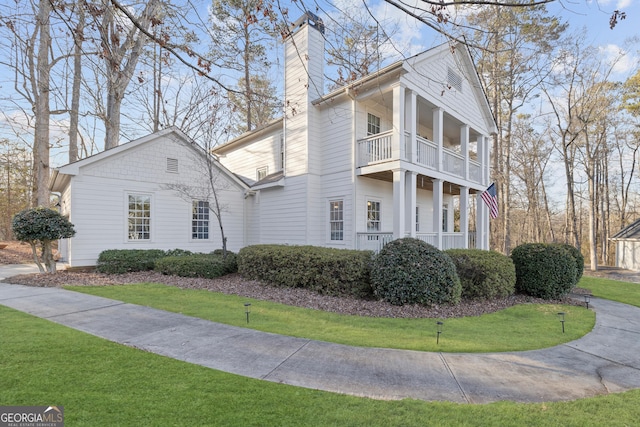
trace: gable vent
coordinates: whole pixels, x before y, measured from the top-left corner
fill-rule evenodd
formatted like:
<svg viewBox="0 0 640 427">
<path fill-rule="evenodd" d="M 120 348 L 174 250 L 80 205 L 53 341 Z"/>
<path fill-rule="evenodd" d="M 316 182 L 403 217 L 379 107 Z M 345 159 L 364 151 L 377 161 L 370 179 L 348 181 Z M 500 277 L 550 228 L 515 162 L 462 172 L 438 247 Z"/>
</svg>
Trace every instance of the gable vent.
<svg viewBox="0 0 640 427">
<path fill-rule="evenodd" d="M 459 92 L 462 92 L 462 80 L 459 74 L 457 74 L 454 70 L 449 67 L 448 68 L 448 74 L 447 78 L 449 86 L 455 89 Z"/>
<path fill-rule="evenodd" d="M 178 173 L 178 159 L 172 158 L 167 158 L 167 167 L 166 171 L 169 173 Z"/>
</svg>

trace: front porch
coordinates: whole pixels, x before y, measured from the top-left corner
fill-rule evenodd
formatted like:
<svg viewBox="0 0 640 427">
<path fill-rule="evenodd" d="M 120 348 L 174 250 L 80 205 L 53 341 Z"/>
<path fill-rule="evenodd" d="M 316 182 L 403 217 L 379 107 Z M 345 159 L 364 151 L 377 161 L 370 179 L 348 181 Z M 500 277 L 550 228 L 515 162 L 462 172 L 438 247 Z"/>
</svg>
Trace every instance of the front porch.
<svg viewBox="0 0 640 427">
<path fill-rule="evenodd" d="M 482 189 L 460 185 L 447 181 L 400 169 L 392 171 L 385 171 L 358 177 L 358 193 L 364 196 L 359 198 L 356 207 L 357 216 L 366 220 L 356 222 L 355 245 L 357 249 L 378 251 L 389 242 L 395 239 L 407 237 L 417 238 L 442 250 L 457 248 L 470 248 L 489 249 L 489 225 L 487 208 L 481 198 Z"/>
</svg>

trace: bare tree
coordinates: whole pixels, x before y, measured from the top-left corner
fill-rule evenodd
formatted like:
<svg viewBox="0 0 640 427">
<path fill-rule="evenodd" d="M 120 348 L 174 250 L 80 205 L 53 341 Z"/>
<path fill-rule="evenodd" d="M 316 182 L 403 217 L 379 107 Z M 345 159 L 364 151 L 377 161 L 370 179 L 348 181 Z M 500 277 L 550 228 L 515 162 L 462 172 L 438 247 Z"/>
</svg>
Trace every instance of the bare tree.
<svg viewBox="0 0 640 427">
<path fill-rule="evenodd" d="M 224 68 L 236 71 L 241 75 L 239 89 L 234 93 L 230 93 L 230 101 L 236 104 L 235 112 L 242 118 L 236 126 L 239 134 L 251 130 L 258 125 L 269 121 L 275 114 L 275 91 L 264 70 L 270 68 L 270 61 L 267 54 L 267 44 L 273 39 L 274 33 L 271 19 L 263 19 L 264 15 L 271 15 L 273 7 L 270 1 L 260 0 L 214 0 L 210 13 L 211 58 L 214 63 Z M 260 110 L 260 115 L 255 113 Z"/>
<path fill-rule="evenodd" d="M 534 6 L 524 9 L 517 8 L 507 9 L 496 5 L 473 11 L 468 15 L 467 20 L 472 28 L 481 27 L 485 30 L 470 32 L 471 45 L 479 47 L 474 49 L 479 73 L 483 81 L 499 129 L 493 140 L 493 169 L 492 174 L 497 186 L 500 200 L 501 212 L 497 225 L 492 225 L 492 242 L 502 242 L 501 251 L 508 255 L 511 249 L 510 233 L 511 229 L 511 192 L 510 179 L 512 172 L 512 138 L 514 122 L 520 109 L 527 104 L 538 89 L 540 84 L 548 75 L 535 70 L 548 70 L 557 41 L 567 26 L 548 14 L 544 6 Z"/>
<path fill-rule="evenodd" d="M 193 170 L 199 179 L 188 182 L 177 182 L 166 184 L 164 188 L 172 190 L 181 198 L 189 203 L 198 202 L 204 202 L 196 208 L 206 207 L 216 219 L 220 234 L 223 254 L 226 258 L 227 251 L 227 242 L 223 222 L 223 216 L 228 211 L 222 195 L 231 185 L 227 177 L 222 172 L 223 168 L 211 151 L 216 141 L 216 137 L 221 138 L 225 136 L 218 134 L 206 135 L 200 138 L 200 144 L 192 142 L 196 151 L 192 157 Z M 230 119 L 221 95 L 217 93 L 212 93 L 209 99 L 210 107 L 206 115 L 207 119 L 202 121 L 208 121 L 212 123 L 221 123 L 224 128 L 224 123 Z"/>
<path fill-rule="evenodd" d="M 105 63 L 105 70 L 107 84 L 106 103 L 106 108 L 104 120 L 105 130 L 105 149 L 113 148 L 119 144 L 121 107 L 125 91 L 133 76 L 139 59 L 143 52 L 144 46 L 149 40 L 141 30 L 147 30 L 161 22 L 161 0 L 150 0 L 146 2 L 143 9 L 135 19 L 137 25 L 133 25 L 120 11 L 124 7 L 115 0 L 101 0 L 101 5 L 92 7 L 90 13 L 99 32 L 100 36 L 101 55 Z"/>
<path fill-rule="evenodd" d="M 392 48 L 392 37 L 396 34 L 398 29 L 397 25 L 389 21 L 378 21 L 368 9 L 360 7 L 355 3 L 329 16 L 326 22 L 327 31 L 325 37 L 327 45 L 328 65 L 336 67 L 336 76 L 330 79 L 332 83 L 329 89 L 335 89 L 369 74 L 374 71 L 381 68 L 384 62 L 393 60 L 392 56 L 401 56 L 401 51 L 394 55 L 390 55 Z"/>
</svg>

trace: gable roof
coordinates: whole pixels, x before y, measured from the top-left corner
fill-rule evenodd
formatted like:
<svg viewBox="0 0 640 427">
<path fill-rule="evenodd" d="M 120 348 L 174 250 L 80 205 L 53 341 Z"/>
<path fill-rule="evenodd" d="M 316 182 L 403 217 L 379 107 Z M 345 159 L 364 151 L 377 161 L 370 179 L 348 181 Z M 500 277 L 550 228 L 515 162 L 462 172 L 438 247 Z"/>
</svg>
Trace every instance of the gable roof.
<svg viewBox="0 0 640 427">
<path fill-rule="evenodd" d="M 640 240 L 640 219 L 639 219 L 623 228 L 617 233 L 610 238 L 610 240 Z"/>
<path fill-rule="evenodd" d="M 152 143 L 164 137 L 173 137 L 185 143 L 184 145 L 192 149 L 201 156 L 207 156 L 206 151 L 179 129 L 175 127 L 170 127 L 162 130 L 122 144 L 116 147 L 68 164 L 53 170 L 49 184 L 49 190 L 56 192 L 62 191 L 69 181 L 71 177 L 79 174 L 81 168 L 123 153 L 136 148 L 145 144 Z M 248 189 L 248 185 L 241 180 L 214 158 L 214 164 L 234 182 L 244 189 Z"/>
<path fill-rule="evenodd" d="M 475 98 L 480 102 L 487 128 L 493 134 L 497 133 L 497 125 L 486 93 L 482 84 L 468 46 L 462 43 L 457 43 L 453 45 L 449 43 L 444 43 L 405 59 L 396 62 L 333 91 L 313 101 L 313 105 L 319 105 L 331 100 L 342 95 L 348 94 L 354 89 L 371 85 L 378 85 L 380 80 L 386 78 L 392 78 L 404 74 L 409 73 L 414 69 L 415 65 L 421 62 L 427 62 L 430 58 L 435 57 L 447 51 L 452 52 L 459 53 L 466 71 L 465 76 L 470 80 L 469 82 L 474 92 Z"/>
</svg>

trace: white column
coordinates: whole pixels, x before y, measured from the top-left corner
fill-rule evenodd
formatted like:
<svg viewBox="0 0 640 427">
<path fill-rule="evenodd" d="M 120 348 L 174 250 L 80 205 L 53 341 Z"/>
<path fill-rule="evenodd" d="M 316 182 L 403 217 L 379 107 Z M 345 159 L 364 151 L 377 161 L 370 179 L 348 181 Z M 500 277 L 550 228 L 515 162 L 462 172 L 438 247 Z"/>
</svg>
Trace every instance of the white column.
<svg viewBox="0 0 640 427">
<path fill-rule="evenodd" d="M 443 179 L 433 179 L 433 222 L 434 220 L 433 228 L 436 233 L 436 247 L 441 250 L 442 244 L 443 210 Z"/>
<path fill-rule="evenodd" d="M 433 141 L 437 147 L 437 170 L 442 172 L 443 168 L 443 109 L 438 107 L 433 109 Z"/>
<path fill-rule="evenodd" d="M 481 163 L 481 183 L 488 186 L 490 178 L 489 175 L 491 158 L 490 157 L 489 138 L 485 136 L 481 135 L 478 138 L 477 143 L 479 152 L 478 157 Z"/>
<path fill-rule="evenodd" d="M 405 159 L 405 89 L 402 85 L 398 85 L 393 88 L 393 128 L 394 130 L 392 138 L 392 159 Z"/>
<path fill-rule="evenodd" d="M 405 170 L 401 169 L 393 170 L 393 238 L 396 239 L 404 237 L 406 228 L 405 227 L 405 208 L 406 210 L 405 201 L 405 187 L 406 185 Z"/>
<path fill-rule="evenodd" d="M 488 209 L 481 197 L 481 192 L 478 192 L 476 198 L 477 213 L 476 215 L 477 219 L 476 230 L 476 247 L 479 249 L 489 250 L 489 220 Z"/>
<path fill-rule="evenodd" d="M 465 180 L 469 180 L 469 125 L 463 124 L 460 129 L 460 134 L 461 152 L 463 159 L 463 167 L 462 176 Z"/>
<path fill-rule="evenodd" d="M 469 248 L 469 217 L 468 213 L 469 205 L 469 188 L 463 185 L 460 189 L 460 230 L 462 235 L 464 248 Z"/>
<path fill-rule="evenodd" d="M 408 121 L 406 124 L 406 128 L 409 132 L 410 136 L 410 143 L 411 151 L 410 156 L 407 157 L 409 161 L 413 163 L 417 163 L 417 113 L 418 115 L 417 106 L 417 95 L 415 91 L 410 91 L 408 99 L 408 112 L 406 112 Z"/>
<path fill-rule="evenodd" d="M 415 238 L 416 236 L 416 217 L 417 195 L 417 172 L 410 171 L 407 173 L 406 194 L 406 204 L 407 208 L 405 224 L 408 231 L 407 236 Z"/>
</svg>

